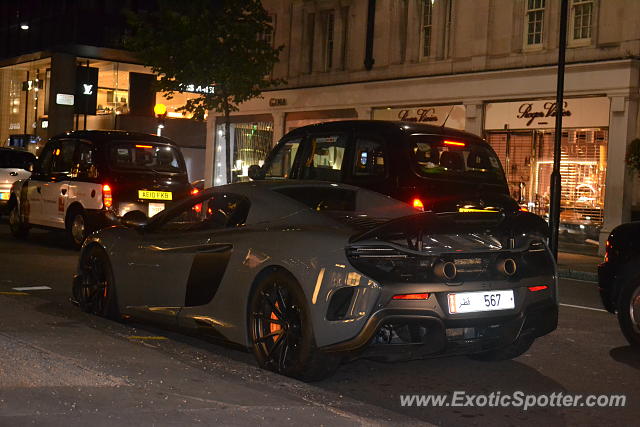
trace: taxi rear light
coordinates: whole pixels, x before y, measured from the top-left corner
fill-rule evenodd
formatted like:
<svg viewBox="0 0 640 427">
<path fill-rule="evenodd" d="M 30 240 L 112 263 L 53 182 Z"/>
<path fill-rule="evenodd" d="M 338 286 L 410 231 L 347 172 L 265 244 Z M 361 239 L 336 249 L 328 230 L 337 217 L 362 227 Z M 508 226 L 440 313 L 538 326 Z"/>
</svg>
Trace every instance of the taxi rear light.
<svg viewBox="0 0 640 427">
<path fill-rule="evenodd" d="M 524 212 L 529 212 L 528 208 L 523 206 L 521 206 L 520 208 L 519 206 L 519 211 Z"/>
<path fill-rule="evenodd" d="M 190 192 L 191 195 L 195 195 L 199 193 L 200 192 L 197 188 L 193 188 Z"/>
<path fill-rule="evenodd" d="M 422 211 L 424 211 L 424 205 L 421 199 L 417 198 L 414 198 L 412 202 L 412 206 L 416 209 Z"/>
<path fill-rule="evenodd" d="M 151 149 L 154 147 L 150 145 L 136 145 L 136 148 Z"/>
<path fill-rule="evenodd" d="M 548 286 L 544 285 L 540 285 L 538 286 L 532 286 L 528 287 L 529 291 L 534 292 L 540 291 L 548 289 Z"/>
<path fill-rule="evenodd" d="M 108 184 L 104 184 L 102 188 L 102 194 L 103 204 L 105 208 L 109 208 L 112 207 L 113 203 L 112 192 L 111 188 Z"/>
<path fill-rule="evenodd" d="M 429 293 L 414 293 L 410 294 L 398 294 L 393 296 L 392 299 L 397 300 L 425 300 L 429 298 Z"/>
<path fill-rule="evenodd" d="M 445 140 L 444 143 L 446 145 L 452 146 L 456 146 L 463 147 L 467 145 L 463 142 L 447 140 Z"/>
</svg>

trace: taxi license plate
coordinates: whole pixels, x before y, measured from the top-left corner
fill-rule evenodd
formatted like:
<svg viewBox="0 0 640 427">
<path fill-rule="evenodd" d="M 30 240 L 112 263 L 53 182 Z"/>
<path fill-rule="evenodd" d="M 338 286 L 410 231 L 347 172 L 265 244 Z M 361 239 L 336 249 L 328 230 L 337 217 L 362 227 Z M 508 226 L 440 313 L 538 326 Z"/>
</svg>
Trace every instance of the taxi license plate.
<svg viewBox="0 0 640 427">
<path fill-rule="evenodd" d="M 172 192 L 155 191 L 139 190 L 138 193 L 138 197 L 141 199 L 166 200 L 172 200 Z"/>
<path fill-rule="evenodd" d="M 149 203 L 148 208 L 148 217 L 150 218 L 157 214 L 165 209 L 165 204 L 163 203 Z"/>
<path fill-rule="evenodd" d="M 10 193 L 8 192 L 0 192 L 0 200 L 9 200 L 10 196 Z"/>
<path fill-rule="evenodd" d="M 456 293 L 448 294 L 449 314 L 477 312 L 502 310 L 515 308 L 514 294 L 513 290 L 505 290 L 501 291 L 486 291 L 476 292 Z"/>
</svg>

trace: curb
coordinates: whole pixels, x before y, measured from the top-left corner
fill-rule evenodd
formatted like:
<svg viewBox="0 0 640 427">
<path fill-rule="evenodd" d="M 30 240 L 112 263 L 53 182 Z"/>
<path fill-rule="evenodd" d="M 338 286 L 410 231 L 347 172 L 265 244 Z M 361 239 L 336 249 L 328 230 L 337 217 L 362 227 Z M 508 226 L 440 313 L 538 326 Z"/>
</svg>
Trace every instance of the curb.
<svg viewBox="0 0 640 427">
<path fill-rule="evenodd" d="M 582 271 L 567 269 L 558 269 L 558 278 L 572 279 L 586 281 L 596 283 L 598 282 L 598 277 L 597 273 Z"/>
</svg>

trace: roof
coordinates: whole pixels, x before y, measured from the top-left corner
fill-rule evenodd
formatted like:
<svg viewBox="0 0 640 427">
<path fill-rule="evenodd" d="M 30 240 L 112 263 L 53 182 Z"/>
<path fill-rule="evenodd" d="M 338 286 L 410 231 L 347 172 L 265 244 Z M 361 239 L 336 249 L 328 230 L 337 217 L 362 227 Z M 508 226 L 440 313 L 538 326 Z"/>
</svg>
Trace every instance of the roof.
<svg viewBox="0 0 640 427">
<path fill-rule="evenodd" d="M 152 142 L 177 145 L 175 142 L 167 138 L 152 134 L 119 130 L 80 130 L 78 131 L 71 131 L 56 135 L 54 138 L 65 138 L 72 137 L 86 139 L 93 141 L 104 141 L 116 139 L 142 140 Z"/>
</svg>

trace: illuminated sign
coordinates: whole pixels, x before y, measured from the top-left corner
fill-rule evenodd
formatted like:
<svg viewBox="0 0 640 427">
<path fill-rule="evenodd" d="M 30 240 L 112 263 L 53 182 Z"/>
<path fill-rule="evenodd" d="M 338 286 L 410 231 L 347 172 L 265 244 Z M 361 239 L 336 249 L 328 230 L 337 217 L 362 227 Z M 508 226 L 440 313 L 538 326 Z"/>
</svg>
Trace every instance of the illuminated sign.
<svg viewBox="0 0 640 427">
<path fill-rule="evenodd" d="M 204 94 L 214 94 L 215 92 L 215 87 L 213 86 L 205 86 L 190 84 L 180 84 L 179 87 L 179 91 L 184 92 Z"/>
<path fill-rule="evenodd" d="M 56 104 L 61 105 L 70 105 L 68 106 L 74 105 L 74 95 L 70 94 L 65 94 L 60 93 L 56 94 Z"/>
<path fill-rule="evenodd" d="M 446 105 L 442 106 L 432 106 L 410 107 L 373 109 L 373 120 L 383 120 L 413 122 L 428 124 L 438 126 L 445 124 L 448 128 L 464 129 L 466 120 L 466 110 L 464 105 Z"/>
<path fill-rule="evenodd" d="M 83 84 L 83 88 L 84 90 L 83 95 L 92 95 L 93 93 L 93 85 L 87 84 Z"/>
<path fill-rule="evenodd" d="M 281 106 L 285 106 L 287 105 L 287 101 L 286 98 L 270 98 L 269 101 L 269 106 L 272 107 Z"/>
<path fill-rule="evenodd" d="M 75 93 L 76 101 L 74 105 L 76 114 L 81 114 L 96 115 L 97 95 L 98 77 L 99 69 L 94 67 L 78 66 L 76 68 L 76 86 Z"/>
</svg>

